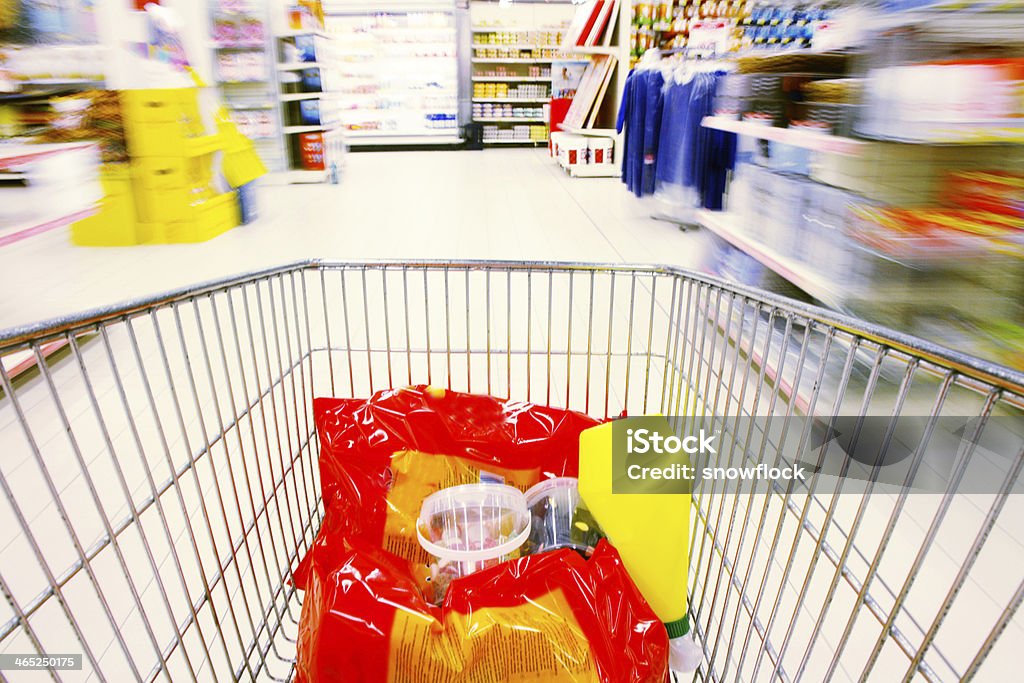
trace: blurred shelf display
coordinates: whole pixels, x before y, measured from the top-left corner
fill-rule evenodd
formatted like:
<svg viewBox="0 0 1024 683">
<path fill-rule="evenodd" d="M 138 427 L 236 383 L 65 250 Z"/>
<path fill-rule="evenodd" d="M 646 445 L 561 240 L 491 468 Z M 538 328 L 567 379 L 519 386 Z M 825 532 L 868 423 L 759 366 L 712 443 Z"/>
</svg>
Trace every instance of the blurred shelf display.
<svg viewBox="0 0 1024 683">
<path fill-rule="evenodd" d="M 742 223 L 735 215 L 719 211 L 699 210 L 696 214 L 696 222 L 719 236 L 815 298 L 833 307 L 842 309 L 844 301 L 832 290 L 832 280 L 812 270 L 810 266 L 783 254 L 764 243 L 753 238 L 739 227 Z"/>
<path fill-rule="evenodd" d="M 551 78 L 550 71 L 541 70 L 541 74 L 533 75 L 511 76 L 506 73 L 490 75 L 474 75 L 471 79 L 475 82 L 549 82 Z"/>
<path fill-rule="evenodd" d="M 546 119 L 539 117 L 535 118 L 510 116 L 506 117 L 502 117 L 476 117 L 475 120 L 485 122 L 511 123 L 532 122 L 544 122 Z"/>
<path fill-rule="evenodd" d="M 636 70 L 646 88 L 657 73 L 677 76 L 664 93 L 662 129 L 687 114 L 670 101 L 679 82 L 706 74 L 714 104 L 700 112 L 699 145 L 685 145 L 680 162 L 685 168 L 700 148 L 700 176 L 660 175 L 656 184 L 645 185 L 642 177 L 624 178 L 637 196 L 652 196 L 652 214 L 684 225 L 697 224 L 716 236 L 716 272 L 754 287 L 776 282 L 782 293 L 803 294 L 831 308 L 1016 367 L 1024 367 L 1024 306 L 1018 300 L 1024 277 L 1024 128 L 1020 83 L 1024 81 L 1024 42 L 1009 34 L 1024 27 L 1022 11 L 1004 11 L 1010 3 L 961 4 L 894 2 L 868 7 L 798 3 L 679 3 L 663 6 L 635 5 L 633 33 L 654 34 L 654 44 L 634 45 L 634 58 L 656 46 L 664 52 L 647 56 Z M 587 159 L 583 140 L 552 136 L 559 155 Z M 663 150 L 652 150 L 661 164 Z"/>
<path fill-rule="evenodd" d="M 474 102 L 488 103 L 536 103 L 543 104 L 549 102 L 549 98 L 510 97 L 495 97 L 491 98 L 485 97 L 472 97 Z"/>
<path fill-rule="evenodd" d="M 718 116 L 704 118 L 701 124 L 705 127 L 771 141 L 805 149 L 848 155 L 856 154 L 867 144 L 860 140 L 832 135 L 827 132 L 795 128 L 782 128 L 755 121 L 741 121 Z"/>
<path fill-rule="evenodd" d="M 211 33 L 209 46 L 213 53 L 213 67 L 221 98 L 238 130 L 255 144 L 257 153 L 269 170 L 280 170 L 284 165 L 280 141 L 280 122 L 273 108 L 266 105 L 274 100 L 275 88 L 270 36 L 268 29 L 270 19 L 267 7 L 235 0 L 210 0 Z"/>
<path fill-rule="evenodd" d="M 36 135 L 80 115 L 79 110 L 85 106 L 74 101 L 73 95 L 103 88 L 102 60 L 103 50 L 94 45 L 84 46 L 0 46 L 0 139 Z"/>
<path fill-rule="evenodd" d="M 276 94 L 282 119 L 281 131 L 286 152 L 285 173 L 279 176 L 287 182 L 338 182 L 341 168 L 344 162 L 345 142 L 342 132 L 339 101 L 335 94 L 340 97 L 340 82 L 331 66 L 338 57 L 338 45 L 328 32 L 318 25 L 315 29 L 307 25 L 283 33 L 276 38 L 277 78 L 278 90 Z"/>
<path fill-rule="evenodd" d="M 79 143 L 51 144 L 0 143 L 0 248 L 35 235 L 69 225 L 96 213 L 103 195 L 99 180 L 100 152 L 96 143 Z"/>
<path fill-rule="evenodd" d="M 547 138 L 548 104 L 552 95 L 551 83 L 552 61 L 564 57 L 566 53 L 561 46 L 565 36 L 564 29 L 516 28 L 491 29 L 485 26 L 475 26 L 473 32 L 472 87 L 472 117 L 474 122 L 499 125 L 483 126 L 482 138 L 483 144 L 534 144 Z M 543 122 L 544 126 L 514 125 Z M 515 104 L 534 104 L 543 106 L 519 107 Z"/>
<path fill-rule="evenodd" d="M 327 18 L 327 28 L 342 48 L 331 62 L 339 69 L 340 109 L 340 126 L 354 147 L 381 144 L 442 144 L 459 139 L 458 103 L 457 14 L 454 5 L 426 3 L 413 9 L 396 8 L 383 11 L 355 5 L 343 9 L 333 5 Z"/>
</svg>

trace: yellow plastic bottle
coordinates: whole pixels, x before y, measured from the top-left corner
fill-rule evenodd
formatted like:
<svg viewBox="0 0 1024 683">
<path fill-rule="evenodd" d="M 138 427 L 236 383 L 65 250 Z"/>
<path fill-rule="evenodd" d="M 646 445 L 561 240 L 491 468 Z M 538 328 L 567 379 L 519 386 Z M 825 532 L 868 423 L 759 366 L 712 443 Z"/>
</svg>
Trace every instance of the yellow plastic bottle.
<svg viewBox="0 0 1024 683">
<path fill-rule="evenodd" d="M 694 670 L 695 666 L 692 640 L 683 637 L 689 632 L 687 593 L 689 549 L 690 494 L 669 493 L 661 494 L 612 494 L 613 423 L 605 424 L 582 431 L 580 436 L 579 491 L 585 505 L 619 553 L 626 569 L 642 594 L 665 625 L 671 639 L 670 664 L 674 670 Z M 670 432 L 667 420 L 663 418 L 665 433 Z"/>
</svg>

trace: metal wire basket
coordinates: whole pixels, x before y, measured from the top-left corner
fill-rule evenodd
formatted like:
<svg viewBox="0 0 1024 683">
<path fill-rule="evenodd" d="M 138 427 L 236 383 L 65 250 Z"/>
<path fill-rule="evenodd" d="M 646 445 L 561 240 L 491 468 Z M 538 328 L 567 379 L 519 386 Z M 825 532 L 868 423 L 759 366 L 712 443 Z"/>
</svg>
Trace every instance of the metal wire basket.
<svg viewBox="0 0 1024 683">
<path fill-rule="evenodd" d="M 82 654 L 82 670 L 46 669 L 54 680 L 289 680 L 303 598 L 290 583 L 291 568 L 309 547 L 322 519 L 312 398 L 319 395 L 357 396 L 413 382 L 530 400 L 606 416 L 621 413 L 923 415 L 931 420 L 948 411 L 982 418 L 1019 413 L 1024 376 L 897 333 L 789 300 L 673 268 L 533 263 L 334 263 L 311 261 L 231 278 L 78 316 L 0 333 L 0 355 L 28 352 L 37 367 L 14 378 L 8 368 L 0 376 L 0 549 L 0 653 Z M 989 495 L 956 492 L 964 472 L 957 469 L 945 495 L 917 496 L 872 492 L 854 498 L 811 489 L 730 495 L 704 485 L 692 495 L 691 622 L 705 655 L 696 676 L 699 680 L 1009 680 L 1017 671 L 1024 551 L 1018 477 L 1024 460 L 1016 450 L 1000 488 Z M 28 674 L 7 670 L 0 678 L 17 681 Z"/>
</svg>

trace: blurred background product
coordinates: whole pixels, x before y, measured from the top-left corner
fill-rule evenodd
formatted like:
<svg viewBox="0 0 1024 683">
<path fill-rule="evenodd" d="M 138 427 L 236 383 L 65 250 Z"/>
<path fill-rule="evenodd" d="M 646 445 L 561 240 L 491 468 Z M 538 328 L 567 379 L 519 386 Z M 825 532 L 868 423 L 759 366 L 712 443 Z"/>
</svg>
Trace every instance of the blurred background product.
<svg viewBox="0 0 1024 683">
<path fill-rule="evenodd" d="M 813 26 L 829 49 L 811 49 L 771 51 L 767 44 L 713 64 L 722 79 L 704 129 L 739 134 L 736 156 L 712 148 L 703 162 L 731 167 L 725 213 L 708 204 L 693 214 L 703 195 L 680 191 L 694 186 L 685 180 L 644 188 L 663 202 L 654 212 L 681 222 L 702 225 L 771 273 L 826 305 L 1008 364 L 1019 365 L 1024 335 L 1022 312 L 1018 303 L 1022 223 L 1019 210 L 1024 134 L 1024 46 L 1020 6 L 975 4 L 967 7 L 938 3 L 888 4 L 872 9 L 835 7 L 827 21 Z M 656 160 L 660 174 L 663 159 L 674 157 L 670 149 Z M 763 276 L 751 272 L 749 282 L 763 284 Z M 671 116 L 668 97 L 662 131 Z M 746 25 L 761 22 L 755 12 Z M 698 141 L 699 154 L 710 149 Z"/>
</svg>

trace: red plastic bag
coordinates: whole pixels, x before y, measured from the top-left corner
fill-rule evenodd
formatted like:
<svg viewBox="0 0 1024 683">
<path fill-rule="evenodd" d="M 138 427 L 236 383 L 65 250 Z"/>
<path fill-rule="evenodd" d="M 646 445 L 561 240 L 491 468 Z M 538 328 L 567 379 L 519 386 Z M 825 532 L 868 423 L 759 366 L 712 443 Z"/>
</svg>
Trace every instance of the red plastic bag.
<svg viewBox="0 0 1024 683">
<path fill-rule="evenodd" d="M 430 606 L 422 596 L 406 561 L 386 551 L 331 533 L 321 533 L 310 551 L 297 650 L 296 683 L 356 682 L 389 683 L 462 683 L 537 682 L 664 683 L 668 678 L 667 660 L 668 642 L 666 630 L 630 580 L 614 548 L 603 540 L 589 561 L 566 549 L 511 560 L 452 582 L 441 607 Z M 333 528 L 335 512 L 328 512 L 325 528 Z"/>
<path fill-rule="evenodd" d="M 579 433 L 599 423 L 586 414 L 421 386 L 381 392 L 368 399 L 315 399 L 314 413 L 321 446 L 320 473 L 326 516 L 312 548 L 293 573 L 295 585 L 305 591 L 298 640 L 296 681 L 307 683 L 333 681 L 383 683 L 497 683 L 501 681 L 627 683 L 663 683 L 667 678 L 668 633 L 631 581 L 613 547 L 603 543 L 588 561 L 569 549 L 511 560 L 451 582 L 440 607 L 428 603 L 429 558 L 416 541 L 415 525 L 423 499 L 439 488 L 482 481 L 498 481 L 525 489 L 551 476 L 577 476 Z"/>
<path fill-rule="evenodd" d="M 548 477 L 577 476 L 579 433 L 600 422 L 580 413 L 526 403 L 418 386 L 379 392 L 369 399 L 315 398 L 314 415 L 321 446 L 320 461 L 321 486 L 325 507 L 339 509 L 346 523 L 346 533 L 426 566 L 430 559 L 416 541 L 415 526 L 423 499 L 438 489 L 461 484 L 495 480 L 524 490 Z"/>
</svg>

